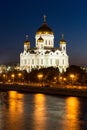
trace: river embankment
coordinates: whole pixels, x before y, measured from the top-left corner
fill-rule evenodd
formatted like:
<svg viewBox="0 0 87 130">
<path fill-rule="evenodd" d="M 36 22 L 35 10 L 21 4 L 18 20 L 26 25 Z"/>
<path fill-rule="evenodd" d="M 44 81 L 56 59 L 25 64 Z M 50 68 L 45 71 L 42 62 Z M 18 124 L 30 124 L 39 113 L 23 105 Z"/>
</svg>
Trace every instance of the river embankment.
<svg viewBox="0 0 87 130">
<path fill-rule="evenodd" d="M 25 85 L 11 84 L 0 84 L 0 91 L 16 91 L 20 92 L 33 93 L 40 93 L 53 95 L 64 96 L 68 96 L 83 97 L 87 97 L 87 89 L 77 89 L 72 87 L 68 88 L 63 86 L 59 86 L 58 88 L 58 86 L 56 87 L 52 86 L 54 87 L 44 86 L 35 86 Z"/>
</svg>

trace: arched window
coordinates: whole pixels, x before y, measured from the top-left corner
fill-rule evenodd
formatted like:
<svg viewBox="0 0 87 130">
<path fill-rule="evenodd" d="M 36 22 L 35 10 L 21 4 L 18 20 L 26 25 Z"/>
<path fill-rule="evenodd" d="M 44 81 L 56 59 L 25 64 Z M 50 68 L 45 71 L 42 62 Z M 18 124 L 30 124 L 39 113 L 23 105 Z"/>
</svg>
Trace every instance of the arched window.
<svg viewBox="0 0 87 130">
<path fill-rule="evenodd" d="M 32 59 L 32 64 L 34 64 L 34 59 Z"/>
<path fill-rule="evenodd" d="M 64 66 L 64 58 L 62 62 L 63 64 Z"/>
<path fill-rule="evenodd" d="M 50 44 L 50 39 L 49 41 L 49 46 Z"/>
<path fill-rule="evenodd" d="M 41 64 L 43 64 L 43 59 L 41 59 Z"/>
<path fill-rule="evenodd" d="M 26 66 L 26 59 L 24 59 L 24 63 Z"/>
<path fill-rule="evenodd" d="M 47 39 L 45 42 L 46 46 L 47 44 Z"/>
<path fill-rule="evenodd" d="M 56 61 L 55 60 L 57 67 L 59 64 L 59 60 L 57 58 Z"/>
<path fill-rule="evenodd" d="M 50 63 L 52 66 L 52 59 L 50 59 Z"/>
</svg>

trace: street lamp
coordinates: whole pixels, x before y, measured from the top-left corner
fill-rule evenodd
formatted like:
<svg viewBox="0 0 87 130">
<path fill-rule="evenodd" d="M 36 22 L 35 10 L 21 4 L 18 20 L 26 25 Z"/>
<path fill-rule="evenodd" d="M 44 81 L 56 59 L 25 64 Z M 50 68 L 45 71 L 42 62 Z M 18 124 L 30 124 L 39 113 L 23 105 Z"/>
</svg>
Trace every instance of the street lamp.
<svg viewBox="0 0 87 130">
<path fill-rule="evenodd" d="M 64 77 L 63 80 L 64 81 L 68 80 Z"/>
<path fill-rule="evenodd" d="M 37 76 L 40 82 L 41 79 L 42 81 L 43 75 L 44 74 L 38 74 L 38 76 Z"/>
<path fill-rule="evenodd" d="M 39 80 L 39 82 L 41 82 L 43 77 L 43 74 L 38 74 L 37 76 Z"/>
<path fill-rule="evenodd" d="M 3 82 L 7 81 L 6 80 L 6 74 L 3 74 Z"/>
<path fill-rule="evenodd" d="M 21 81 L 22 73 L 18 73 L 19 81 L 20 82 Z"/>
<path fill-rule="evenodd" d="M 18 73 L 18 77 L 21 77 L 22 75 L 22 73 Z"/>
<path fill-rule="evenodd" d="M 62 84 L 63 77 L 61 76 L 59 76 L 59 83 Z"/>
<path fill-rule="evenodd" d="M 15 75 L 13 73 L 11 76 L 13 80 L 14 83 L 14 79 Z"/>
<path fill-rule="evenodd" d="M 74 74 L 70 74 L 70 79 L 71 77 L 72 83 L 73 83 L 75 76 Z"/>
</svg>

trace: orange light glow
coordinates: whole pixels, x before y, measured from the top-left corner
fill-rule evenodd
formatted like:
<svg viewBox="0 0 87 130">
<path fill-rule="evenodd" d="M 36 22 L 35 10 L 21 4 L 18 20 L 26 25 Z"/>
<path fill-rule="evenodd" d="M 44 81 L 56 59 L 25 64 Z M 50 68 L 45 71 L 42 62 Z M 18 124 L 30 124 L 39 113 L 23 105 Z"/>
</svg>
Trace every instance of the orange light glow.
<svg viewBox="0 0 87 130">
<path fill-rule="evenodd" d="M 34 124 L 37 125 L 38 123 L 40 129 L 41 127 L 41 130 L 44 130 L 45 125 L 46 121 L 44 117 L 46 117 L 46 109 L 45 111 L 46 107 L 45 101 L 46 103 L 45 99 L 45 95 L 41 94 L 35 94 L 34 102 L 35 102 L 34 116 Z M 38 130 L 38 128 L 37 126 L 35 130 Z"/>
<path fill-rule="evenodd" d="M 70 78 L 74 79 L 73 78 L 76 76 L 74 74 L 70 74 Z"/>
<path fill-rule="evenodd" d="M 9 91 L 9 121 L 11 125 L 11 129 L 15 128 L 14 129 L 16 128 L 14 124 L 13 126 L 14 123 L 12 122 L 17 122 L 21 120 L 23 118 L 24 106 L 23 102 L 20 100 L 23 100 L 24 96 L 23 98 L 23 94 L 20 94 L 15 91 Z M 20 124 L 19 130 L 20 129 L 22 129 Z"/>
<path fill-rule="evenodd" d="M 73 128 L 70 130 L 79 130 L 80 128 L 79 119 L 78 121 L 79 111 L 79 102 L 78 98 L 74 97 L 70 97 L 66 99 L 66 113 L 64 123 L 65 123 L 67 127 L 66 126 L 67 130 L 69 130 L 69 128 Z M 64 127 L 63 130 L 66 130 Z"/>
</svg>

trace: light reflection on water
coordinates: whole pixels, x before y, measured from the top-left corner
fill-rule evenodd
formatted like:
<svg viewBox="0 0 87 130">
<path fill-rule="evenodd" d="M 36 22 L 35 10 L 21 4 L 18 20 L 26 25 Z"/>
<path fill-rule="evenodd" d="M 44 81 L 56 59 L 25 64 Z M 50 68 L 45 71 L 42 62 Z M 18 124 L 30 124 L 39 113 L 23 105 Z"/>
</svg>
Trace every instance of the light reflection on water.
<svg viewBox="0 0 87 130">
<path fill-rule="evenodd" d="M 64 123 L 65 124 L 64 129 L 65 130 L 69 129 L 70 130 L 70 129 L 73 130 L 80 130 L 80 124 L 79 120 L 80 110 L 79 111 L 80 106 L 78 98 L 74 97 L 68 97 L 66 100 L 66 109 L 65 113 L 66 111 Z"/>
<path fill-rule="evenodd" d="M 35 104 L 34 109 L 34 116 L 33 114 L 34 120 L 34 125 L 37 126 L 39 127 L 35 127 L 35 130 L 44 130 L 46 125 L 46 101 L 45 97 L 46 99 L 45 95 L 41 94 L 35 94 L 34 101 Z"/>
<path fill-rule="evenodd" d="M 23 106 L 23 101 L 22 101 L 24 97 L 24 95 L 20 94 L 15 91 L 14 93 L 14 91 L 10 91 L 9 94 L 9 117 L 10 129 L 13 130 L 13 128 L 16 130 L 16 123 L 19 122 L 18 130 L 19 129 L 21 128 L 20 120 L 23 118 L 24 107 Z"/>
<path fill-rule="evenodd" d="M 75 97 L 60 97 L 47 95 L 41 94 L 27 94 L 19 93 L 15 91 L 11 91 L 7 92 L 0 92 L 0 130 L 87 130 L 87 107 L 87 103 L 86 105 L 87 99 L 83 99 Z"/>
</svg>

